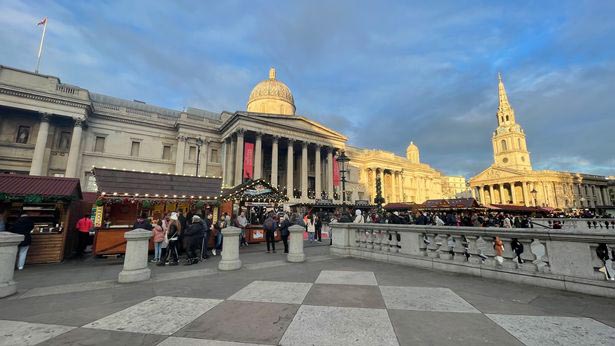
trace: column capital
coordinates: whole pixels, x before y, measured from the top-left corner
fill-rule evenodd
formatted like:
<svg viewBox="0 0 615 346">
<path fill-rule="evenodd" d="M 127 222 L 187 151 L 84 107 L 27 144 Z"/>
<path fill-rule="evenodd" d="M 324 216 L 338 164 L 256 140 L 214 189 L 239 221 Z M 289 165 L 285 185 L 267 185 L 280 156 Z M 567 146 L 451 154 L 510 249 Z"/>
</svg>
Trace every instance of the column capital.
<svg viewBox="0 0 615 346">
<path fill-rule="evenodd" d="M 319 143 L 314 143 L 314 144 L 316 148 L 316 149 L 320 150 L 323 146 L 323 144 Z"/>
<path fill-rule="evenodd" d="M 43 112 L 40 113 L 40 118 L 41 122 L 49 122 L 52 115 L 51 113 Z"/>
<path fill-rule="evenodd" d="M 306 141 L 302 141 L 302 148 L 307 148 L 310 143 Z"/>
<path fill-rule="evenodd" d="M 239 136 L 243 137 L 245 135 L 246 131 L 246 129 L 242 128 L 240 128 L 236 130 L 236 134 L 239 138 Z"/>
<path fill-rule="evenodd" d="M 264 133 L 260 131 L 256 131 L 255 134 L 256 138 L 261 138 L 262 140 L 262 138 L 264 134 Z"/>
<path fill-rule="evenodd" d="M 182 142 L 186 142 L 188 138 L 188 137 L 183 135 L 179 135 L 176 137 L 178 141 Z"/>
<path fill-rule="evenodd" d="M 80 118 L 74 118 L 75 124 L 74 122 L 74 127 L 83 127 L 85 124 L 85 120 Z"/>
<path fill-rule="evenodd" d="M 292 138 L 286 138 L 287 142 L 289 145 L 293 145 L 296 140 Z"/>
<path fill-rule="evenodd" d="M 272 135 L 272 141 L 275 142 L 279 142 L 279 139 L 282 137 L 278 135 Z"/>
</svg>

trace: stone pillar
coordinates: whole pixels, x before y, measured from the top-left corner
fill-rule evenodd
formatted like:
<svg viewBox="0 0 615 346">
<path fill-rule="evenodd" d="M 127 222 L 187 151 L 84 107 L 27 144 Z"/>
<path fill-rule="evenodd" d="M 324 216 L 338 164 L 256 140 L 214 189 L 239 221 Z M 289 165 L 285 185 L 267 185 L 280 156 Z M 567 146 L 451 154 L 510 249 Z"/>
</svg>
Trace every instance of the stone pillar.
<svg viewBox="0 0 615 346">
<path fill-rule="evenodd" d="M 332 200 L 333 198 L 333 148 L 329 147 L 328 149 L 327 147 L 327 170 L 326 174 L 327 180 L 326 184 L 327 188 L 327 192 L 328 198 Z"/>
<path fill-rule="evenodd" d="M 513 204 L 516 205 L 517 203 L 517 201 L 515 191 L 515 182 L 511 182 L 510 184 L 511 198 Z"/>
<path fill-rule="evenodd" d="M 279 184 L 278 181 L 278 145 L 279 139 L 278 135 L 273 137 L 272 147 L 272 151 L 271 172 L 271 185 L 275 188 L 277 188 Z"/>
<path fill-rule="evenodd" d="M 490 204 L 494 204 L 494 200 L 493 187 L 495 185 L 489 185 L 489 190 Z"/>
<path fill-rule="evenodd" d="M 262 156 L 262 133 L 257 133 L 256 136 L 255 144 L 254 163 L 254 170 L 253 177 L 254 179 L 258 179 L 262 178 L 262 169 L 263 165 Z"/>
<path fill-rule="evenodd" d="M 148 256 L 149 240 L 152 236 L 152 232 L 144 229 L 135 229 L 124 234 L 124 238 L 127 240 L 123 269 L 118 276 L 118 283 L 128 283 L 149 280 L 152 271 L 148 268 Z"/>
<path fill-rule="evenodd" d="M 42 172 L 44 158 L 48 136 L 49 130 L 50 115 L 46 113 L 42 114 L 37 136 L 30 170 L 29 175 L 43 175 L 43 170 Z"/>
<path fill-rule="evenodd" d="M 486 205 L 485 194 L 485 187 L 483 186 L 479 186 L 481 187 L 478 187 L 480 201 L 482 205 Z"/>
<path fill-rule="evenodd" d="M 80 154 L 80 148 L 82 133 L 82 125 L 83 120 L 76 118 L 73 130 L 69 152 L 67 161 L 67 165 L 65 173 L 65 177 L 70 177 L 72 178 L 79 177 L 78 170 L 78 165 Z"/>
<path fill-rule="evenodd" d="M 241 229 L 236 227 L 231 226 L 226 228 L 222 229 L 222 232 L 224 241 L 222 253 L 222 258 L 218 265 L 218 269 L 224 271 L 236 270 L 241 268 L 242 264 L 241 260 L 239 258 L 239 236 L 241 232 Z"/>
<path fill-rule="evenodd" d="M 202 160 L 200 160 L 199 175 L 202 176 L 207 176 L 207 166 L 210 158 L 209 157 L 209 142 L 206 138 L 205 140 L 204 138 L 203 143 L 201 150 L 201 156 L 204 156 Z"/>
<path fill-rule="evenodd" d="M 237 133 L 236 155 L 235 158 L 235 175 L 234 184 L 237 185 L 241 184 L 243 179 L 243 168 L 244 146 L 244 137 L 245 131 L 240 129 Z"/>
<path fill-rule="evenodd" d="M 396 184 L 397 183 L 396 178 L 396 173 L 395 171 L 391 171 L 391 201 L 387 201 L 387 203 L 390 202 L 397 202 L 396 195 L 397 191 L 397 187 Z"/>
<path fill-rule="evenodd" d="M 177 137 L 178 142 L 177 147 L 176 159 L 175 172 L 176 175 L 180 175 L 183 174 L 183 170 L 185 154 L 186 138 L 186 137 L 181 135 Z"/>
<path fill-rule="evenodd" d="M 19 243 L 25 239 L 23 235 L 6 232 L 0 232 L 0 298 L 12 295 L 17 291 L 17 283 L 13 279 L 16 259 Z"/>
<path fill-rule="evenodd" d="M 301 196 L 302 200 L 308 200 L 308 168 L 309 170 L 308 163 L 308 142 L 302 142 L 301 171 Z"/>
<path fill-rule="evenodd" d="M 315 150 L 315 196 L 316 200 L 321 198 L 322 186 L 322 181 L 321 158 L 321 145 L 317 143 Z"/>
<path fill-rule="evenodd" d="M 227 154 L 228 148 L 227 139 L 223 139 L 222 148 L 222 175 L 223 181 L 222 185 L 225 186 L 228 184 L 227 173 L 227 163 L 228 165 Z"/>
<path fill-rule="evenodd" d="M 498 186 L 499 198 L 500 204 L 508 204 L 506 200 L 505 202 L 503 185 L 501 182 Z"/>
<path fill-rule="evenodd" d="M 531 203 L 528 191 L 528 187 L 526 182 L 522 182 L 521 184 L 524 202 L 524 205 L 527 206 L 531 206 Z"/>
<path fill-rule="evenodd" d="M 230 149 L 228 153 L 228 161 L 229 163 L 227 168 L 228 180 L 228 185 L 231 186 L 235 186 L 234 182 L 235 170 L 234 172 L 235 162 L 235 157 L 236 141 L 237 141 L 236 137 L 231 137 L 230 142 Z"/>
<path fill-rule="evenodd" d="M 289 252 L 287 256 L 287 261 L 297 263 L 304 262 L 306 257 L 304 253 L 304 241 L 303 239 L 305 228 L 298 225 L 294 225 L 289 227 L 290 236 L 289 243 Z"/>
<path fill-rule="evenodd" d="M 404 194 L 404 188 L 403 183 L 404 185 L 403 174 L 403 170 L 399 172 L 398 171 L 399 185 L 399 196 L 400 202 L 404 202 L 405 201 Z"/>
<path fill-rule="evenodd" d="M 294 191 L 294 139 L 288 139 L 287 150 L 287 167 L 286 172 L 287 184 L 286 182 L 287 190 L 287 196 L 291 201 L 294 197 L 293 193 Z"/>
<path fill-rule="evenodd" d="M 597 197 L 597 201 L 598 205 L 604 205 L 604 203 L 602 197 L 601 189 L 599 186 L 595 185 L 594 186 L 594 192 Z"/>
</svg>

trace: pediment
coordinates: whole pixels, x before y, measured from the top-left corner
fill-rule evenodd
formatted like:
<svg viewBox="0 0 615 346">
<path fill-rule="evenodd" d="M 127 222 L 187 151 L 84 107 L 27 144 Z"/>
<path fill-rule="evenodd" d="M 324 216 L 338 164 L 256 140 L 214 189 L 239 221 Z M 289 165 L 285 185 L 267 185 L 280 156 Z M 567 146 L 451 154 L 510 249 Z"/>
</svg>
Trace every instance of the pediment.
<svg viewBox="0 0 615 346">
<path fill-rule="evenodd" d="M 472 182 L 481 181 L 486 181 L 503 180 L 511 178 L 516 178 L 526 175 L 522 172 L 514 169 L 508 168 L 491 166 L 469 180 Z"/>
</svg>

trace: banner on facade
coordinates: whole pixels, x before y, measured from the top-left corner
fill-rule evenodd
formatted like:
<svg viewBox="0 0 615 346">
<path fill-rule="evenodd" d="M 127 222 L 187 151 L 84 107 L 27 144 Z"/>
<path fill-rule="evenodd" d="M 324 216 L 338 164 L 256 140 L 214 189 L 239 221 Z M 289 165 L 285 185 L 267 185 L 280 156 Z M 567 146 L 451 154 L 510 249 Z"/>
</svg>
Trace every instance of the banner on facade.
<svg viewBox="0 0 615 346">
<path fill-rule="evenodd" d="M 333 182 L 334 186 L 339 186 L 340 184 L 340 174 L 339 165 L 337 161 L 337 160 L 334 159 L 333 162 Z"/>
<path fill-rule="evenodd" d="M 246 142 L 244 145 L 244 151 L 243 174 L 243 178 L 246 179 L 252 179 L 253 177 L 253 167 L 254 147 L 254 143 L 250 143 Z"/>
</svg>

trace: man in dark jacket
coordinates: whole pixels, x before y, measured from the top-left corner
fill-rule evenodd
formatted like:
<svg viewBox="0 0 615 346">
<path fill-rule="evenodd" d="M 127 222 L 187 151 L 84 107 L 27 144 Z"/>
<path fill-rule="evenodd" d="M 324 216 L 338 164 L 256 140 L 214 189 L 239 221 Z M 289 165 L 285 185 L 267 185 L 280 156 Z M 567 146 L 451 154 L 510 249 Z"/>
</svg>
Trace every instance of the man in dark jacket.
<svg viewBox="0 0 615 346">
<path fill-rule="evenodd" d="M 183 234 L 186 246 L 186 250 L 188 259 L 185 265 L 190 265 L 198 263 L 199 260 L 196 251 L 201 245 L 204 234 L 205 229 L 202 222 L 200 217 L 197 215 L 192 216 L 192 222 Z"/>
<path fill-rule="evenodd" d="M 263 227 L 265 231 L 265 235 L 267 247 L 267 253 L 270 253 L 270 245 L 272 250 L 274 254 L 275 252 L 275 237 L 274 233 L 277 227 L 277 225 L 273 215 L 273 213 L 269 213 L 266 220 L 264 221 L 263 226 Z"/>
<path fill-rule="evenodd" d="M 31 218 L 26 214 L 22 214 L 13 226 L 11 230 L 12 233 L 20 234 L 24 236 L 24 239 L 19 245 L 18 270 L 23 270 L 25 263 L 27 255 L 28 250 L 32 240 L 31 233 L 34 227 L 34 224 Z"/>
<path fill-rule="evenodd" d="M 291 226 L 291 222 L 289 220 L 288 216 L 284 213 L 283 219 L 279 226 L 281 234 L 281 236 L 284 246 L 284 253 L 288 253 L 289 252 L 288 245 L 288 240 L 290 232 L 289 231 L 289 227 Z"/>
<path fill-rule="evenodd" d="M 142 213 L 140 219 L 139 217 L 133 225 L 133 229 L 143 229 L 151 231 L 153 227 L 149 221 L 146 214 Z"/>
</svg>

